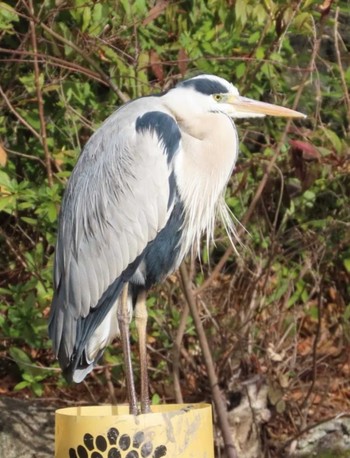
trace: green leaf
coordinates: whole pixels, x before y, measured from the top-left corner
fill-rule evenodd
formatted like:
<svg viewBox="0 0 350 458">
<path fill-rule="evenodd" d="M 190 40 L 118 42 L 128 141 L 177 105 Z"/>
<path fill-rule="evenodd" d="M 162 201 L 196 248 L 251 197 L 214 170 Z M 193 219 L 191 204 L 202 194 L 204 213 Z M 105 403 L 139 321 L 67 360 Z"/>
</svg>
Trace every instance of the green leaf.
<svg viewBox="0 0 350 458">
<path fill-rule="evenodd" d="M 35 382 L 30 387 L 32 391 L 33 391 L 35 395 L 39 397 L 42 396 L 43 392 L 44 392 L 44 388 L 43 388 L 42 384 Z"/>
<path fill-rule="evenodd" d="M 9 354 L 18 365 L 20 368 L 23 367 L 23 364 L 27 365 L 28 364 L 32 364 L 32 361 L 30 357 L 21 349 L 17 347 L 11 347 L 9 350 Z"/>
<path fill-rule="evenodd" d="M 305 32 L 305 31 L 310 32 L 312 29 L 311 25 L 313 22 L 311 14 L 307 12 L 301 12 L 295 16 L 293 23 L 296 28 L 300 31 Z"/>
<path fill-rule="evenodd" d="M 265 74 L 267 78 L 272 78 L 274 74 L 274 66 L 269 63 L 266 62 L 265 61 L 261 67 L 261 70 L 263 74 Z"/>
<path fill-rule="evenodd" d="M 29 74 L 19 77 L 20 82 L 22 83 L 28 92 L 28 93 L 33 94 L 36 92 L 36 85 L 35 76 L 34 72 L 29 73 Z M 40 87 L 42 87 L 44 82 L 44 75 L 42 72 L 39 76 L 39 83 Z"/>
<path fill-rule="evenodd" d="M 318 319 L 319 311 L 318 307 L 316 306 L 311 306 L 307 312 L 308 315 L 315 320 L 317 320 Z"/>
<path fill-rule="evenodd" d="M 337 153 L 340 153 L 342 149 L 342 145 L 340 140 L 337 134 L 333 131 L 329 129 L 324 127 L 323 130 L 323 131 L 327 137 L 330 141 L 332 145 L 335 149 Z"/>
<path fill-rule="evenodd" d="M 261 3 L 258 3 L 255 7 L 253 11 L 258 23 L 261 24 L 263 24 L 268 18 L 267 13 L 265 9 Z"/>
<path fill-rule="evenodd" d="M 10 178 L 8 174 L 5 172 L 0 170 L 0 196 L 2 197 L 6 190 L 7 191 L 13 191 L 13 183 Z"/>
<path fill-rule="evenodd" d="M 20 109 L 18 109 L 18 111 L 22 116 L 35 130 L 39 131 L 40 129 L 40 118 L 39 118 L 37 109 L 31 111 Z"/>
<path fill-rule="evenodd" d="M 21 220 L 33 226 L 37 226 L 38 222 L 39 221 L 33 218 L 23 216 L 22 218 L 21 216 Z"/>
<path fill-rule="evenodd" d="M 284 281 L 279 285 L 278 285 L 276 289 L 271 295 L 268 300 L 268 303 L 278 302 L 278 301 L 284 294 L 287 290 L 289 286 L 289 282 L 288 281 Z"/>
<path fill-rule="evenodd" d="M 35 377 L 31 374 L 27 372 L 22 374 L 22 377 L 24 381 L 28 382 L 28 384 L 30 384 L 34 382 L 35 381 Z"/>
<path fill-rule="evenodd" d="M 243 62 L 236 67 L 236 75 L 237 79 L 240 79 L 246 72 L 246 64 Z"/>
<path fill-rule="evenodd" d="M 6 31 L 7 33 L 12 34 L 13 32 L 13 22 L 18 22 L 19 18 L 17 13 L 15 9 L 11 6 L 4 2 L 0 2 L 0 28 L 3 33 Z"/>
<path fill-rule="evenodd" d="M 248 41 L 248 44 L 254 44 L 258 42 L 260 37 L 260 31 L 257 31 L 253 33 L 249 36 L 247 43 Z"/>
<path fill-rule="evenodd" d="M 83 17 L 82 30 L 83 32 L 87 30 L 90 24 L 91 16 L 91 8 L 87 6 L 83 8 Z"/>
<path fill-rule="evenodd" d="M 348 85 L 350 86 L 350 66 L 346 69 L 345 74 L 345 78 Z"/>
<path fill-rule="evenodd" d="M 247 2 L 244 0 L 236 0 L 235 5 L 235 12 L 237 20 L 239 20 L 243 26 L 247 21 Z"/>
<path fill-rule="evenodd" d="M 127 17 L 129 18 L 131 15 L 131 4 L 129 0 L 120 0 L 120 2 L 123 7 Z"/>
<path fill-rule="evenodd" d="M 16 386 L 15 384 L 14 391 L 19 391 L 28 387 L 29 385 L 30 384 L 26 381 L 23 381 L 19 382 Z"/>
<path fill-rule="evenodd" d="M 348 273 L 350 273 L 350 258 L 346 258 L 348 259 L 344 259 L 343 262 L 345 268 Z"/>
<path fill-rule="evenodd" d="M 16 199 L 12 195 L 8 196 L 4 195 L 6 196 L 1 196 L 0 201 L 0 211 L 3 211 L 10 214 L 15 210 L 16 203 Z"/>
<path fill-rule="evenodd" d="M 256 49 L 255 55 L 258 60 L 260 60 L 264 58 L 265 56 L 265 48 L 260 46 Z"/>
<path fill-rule="evenodd" d="M 52 223 L 56 221 L 57 219 L 57 209 L 55 204 L 51 202 L 52 203 L 48 203 L 47 208 L 46 206 L 47 212 L 48 220 Z"/>
<path fill-rule="evenodd" d="M 350 321 L 350 305 L 347 305 L 345 308 L 345 310 L 343 314 L 343 319 L 348 321 L 349 319 Z"/>
<path fill-rule="evenodd" d="M 103 19 L 102 14 L 103 8 L 101 4 L 102 3 L 96 3 L 93 8 L 92 16 L 94 24 L 98 23 Z"/>
<path fill-rule="evenodd" d="M 156 393 L 154 393 L 152 397 L 151 403 L 153 404 L 151 405 L 159 405 L 161 400 L 159 395 Z"/>
</svg>

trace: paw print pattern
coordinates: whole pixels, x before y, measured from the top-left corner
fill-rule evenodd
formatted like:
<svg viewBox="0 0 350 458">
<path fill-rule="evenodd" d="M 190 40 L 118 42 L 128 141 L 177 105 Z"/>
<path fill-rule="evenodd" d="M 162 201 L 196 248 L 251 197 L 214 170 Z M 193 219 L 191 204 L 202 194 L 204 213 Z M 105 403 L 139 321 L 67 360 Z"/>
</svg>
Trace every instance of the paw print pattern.
<svg viewBox="0 0 350 458">
<path fill-rule="evenodd" d="M 165 457 L 167 453 L 167 449 L 165 445 L 160 445 L 155 448 L 151 441 L 146 441 L 144 433 L 141 431 L 137 432 L 132 438 L 127 434 L 120 434 L 117 428 L 110 428 L 107 432 L 106 437 L 99 435 L 95 438 L 90 433 L 86 433 L 83 438 L 83 444 L 79 445 L 76 449 L 70 447 L 69 454 L 69 458 L 103 458 L 105 455 L 108 458 L 160 458 Z"/>
</svg>

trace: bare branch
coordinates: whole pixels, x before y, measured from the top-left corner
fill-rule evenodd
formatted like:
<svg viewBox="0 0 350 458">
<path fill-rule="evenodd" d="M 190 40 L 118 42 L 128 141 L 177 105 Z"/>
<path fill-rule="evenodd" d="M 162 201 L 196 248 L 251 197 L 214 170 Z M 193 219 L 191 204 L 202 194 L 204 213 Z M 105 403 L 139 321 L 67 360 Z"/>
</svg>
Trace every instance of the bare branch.
<svg viewBox="0 0 350 458">
<path fill-rule="evenodd" d="M 99 66 L 94 60 L 75 44 L 69 40 L 57 33 L 45 24 L 43 22 L 36 20 L 44 30 L 52 36 L 66 45 L 70 47 L 75 50 L 78 54 L 82 56 L 87 63 L 93 68 L 95 69 L 102 79 L 102 80 L 106 82 L 111 89 L 116 93 L 123 103 L 126 103 L 130 98 L 120 90 L 118 86 L 114 83 L 108 75 L 101 70 Z"/>
<path fill-rule="evenodd" d="M 339 5 L 336 9 L 334 28 L 335 48 L 340 75 L 344 93 L 345 104 L 347 108 L 346 112 L 348 117 L 348 129 L 350 134 L 350 98 L 347 84 L 342 64 L 341 56 L 339 46 L 338 20 L 339 14 Z"/>
<path fill-rule="evenodd" d="M 214 364 L 207 338 L 198 312 L 192 289 L 191 281 L 188 275 L 185 263 L 182 263 L 180 267 L 180 272 L 182 283 L 183 291 L 193 318 L 203 355 L 207 371 L 214 402 L 225 445 L 226 452 L 228 458 L 237 458 L 237 453 L 233 443 L 228 421 L 226 408 L 224 404 L 221 392 L 219 388 L 217 376 L 214 368 Z"/>
<path fill-rule="evenodd" d="M 300 408 L 301 411 L 305 409 L 306 406 L 314 388 L 316 382 L 317 372 L 317 349 L 318 343 L 320 339 L 322 322 L 322 307 L 323 303 L 322 294 L 322 278 L 318 286 L 318 295 L 317 308 L 318 312 L 316 333 L 314 337 L 312 352 L 312 381 L 301 405 Z"/>
<path fill-rule="evenodd" d="M 0 87 L 0 94 L 4 100 L 6 104 L 10 110 L 25 127 L 39 140 L 41 140 L 41 136 L 16 110 L 11 103 L 9 99 L 3 90 L 1 86 Z"/>
<path fill-rule="evenodd" d="M 177 403 L 183 403 L 183 399 L 180 382 L 180 361 L 181 345 L 184 334 L 186 328 L 186 324 L 189 313 L 189 309 L 187 301 L 182 312 L 180 323 L 178 328 L 175 340 L 173 344 L 173 365 L 172 363 L 173 368 L 174 388 L 175 398 Z"/>
<path fill-rule="evenodd" d="M 51 164 L 51 156 L 48 147 L 47 140 L 46 121 L 45 123 L 44 105 L 41 88 L 40 77 L 40 70 L 38 60 L 38 52 L 35 25 L 34 21 L 30 19 L 31 38 L 34 55 L 34 65 L 35 83 L 38 103 L 38 107 L 40 124 L 41 136 L 40 140 L 44 151 L 45 162 L 47 174 L 48 183 L 49 187 L 52 187 L 53 183 L 52 169 Z M 34 17 L 34 12 L 33 1 L 29 0 L 29 10 L 32 17 Z"/>
</svg>

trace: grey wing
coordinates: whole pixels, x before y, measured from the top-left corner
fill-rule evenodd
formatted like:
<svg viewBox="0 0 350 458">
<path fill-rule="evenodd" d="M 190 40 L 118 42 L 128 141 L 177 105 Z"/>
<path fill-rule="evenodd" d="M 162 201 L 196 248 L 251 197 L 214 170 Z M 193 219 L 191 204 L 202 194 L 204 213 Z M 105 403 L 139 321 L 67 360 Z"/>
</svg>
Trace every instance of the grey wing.
<svg viewBox="0 0 350 458">
<path fill-rule="evenodd" d="M 162 112 L 147 113 L 120 127 L 116 113 L 93 135 L 83 151 L 71 176 L 62 204 L 55 260 L 54 284 L 55 290 L 50 317 L 49 332 L 56 353 L 63 368 L 68 367 L 74 358 L 80 358 L 89 337 L 109 312 L 124 284 L 132 276 L 141 260 L 143 251 L 165 225 L 169 217 L 171 204 L 171 193 L 169 179 L 172 172 L 172 159 L 180 144 L 180 132 L 173 118 Z M 176 138 L 172 141 L 170 149 L 169 138 Z M 162 136 L 166 130 L 167 138 Z"/>
</svg>

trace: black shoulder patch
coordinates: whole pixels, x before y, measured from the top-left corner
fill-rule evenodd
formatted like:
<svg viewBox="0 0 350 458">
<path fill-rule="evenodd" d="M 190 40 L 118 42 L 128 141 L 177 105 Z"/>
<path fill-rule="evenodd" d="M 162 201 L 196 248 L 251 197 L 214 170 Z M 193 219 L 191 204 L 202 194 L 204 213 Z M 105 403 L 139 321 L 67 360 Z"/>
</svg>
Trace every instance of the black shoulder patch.
<svg viewBox="0 0 350 458">
<path fill-rule="evenodd" d="M 148 289 L 156 283 L 163 280 L 169 273 L 173 271 L 177 263 L 180 249 L 180 242 L 182 235 L 182 230 L 184 219 L 183 203 L 178 199 L 175 204 L 172 212 L 165 226 L 157 235 L 155 239 L 148 244 L 143 253 L 146 267 L 146 279 L 145 286 Z"/>
<path fill-rule="evenodd" d="M 181 133 L 175 120 L 168 114 L 158 111 L 146 112 L 144 115 L 138 117 L 136 121 L 136 132 L 143 132 L 147 130 L 151 132 L 155 132 L 159 139 L 163 143 L 168 159 L 168 163 L 171 161 L 179 146 L 181 138 Z"/>
<path fill-rule="evenodd" d="M 227 88 L 224 84 L 220 83 L 220 81 L 203 77 L 204 78 L 198 77 L 196 78 L 192 78 L 188 80 L 181 82 L 177 87 L 192 87 L 198 92 L 208 95 L 216 94 L 221 93 L 227 93 L 229 92 Z"/>
</svg>

